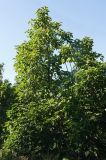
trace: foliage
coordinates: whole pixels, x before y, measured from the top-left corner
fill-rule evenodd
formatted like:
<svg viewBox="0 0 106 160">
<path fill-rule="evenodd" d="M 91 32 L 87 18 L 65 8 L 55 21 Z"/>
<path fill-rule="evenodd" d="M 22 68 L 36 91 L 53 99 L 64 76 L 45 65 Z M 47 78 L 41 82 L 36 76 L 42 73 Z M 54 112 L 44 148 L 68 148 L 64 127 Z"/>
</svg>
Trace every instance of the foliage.
<svg viewBox="0 0 106 160">
<path fill-rule="evenodd" d="M 74 39 L 72 33 L 61 30 L 61 24 L 52 20 L 47 7 L 42 7 L 36 12 L 37 18 L 30 21 L 30 27 L 27 33 L 28 39 L 17 47 L 17 54 L 15 60 L 15 69 L 17 73 L 17 78 L 16 76 L 17 84 L 16 89 L 17 95 L 17 99 L 8 111 L 7 114 L 8 119 L 4 128 L 5 134 L 3 148 L 3 159 L 6 160 L 13 156 L 26 156 L 30 159 L 37 159 L 42 160 L 48 158 L 62 160 L 64 157 L 70 159 L 101 159 L 105 159 L 106 136 L 105 129 L 106 122 L 105 118 L 106 112 L 105 108 L 106 104 L 106 63 L 102 61 L 103 57 L 102 55 L 93 51 L 93 40 L 88 37 L 83 38 L 82 40 Z"/>
<path fill-rule="evenodd" d="M 13 86 L 12 88 L 11 82 L 10 84 L 8 80 L 3 80 L 2 72 L 3 70 L 3 66 L 1 63 L 0 68 L 0 145 L 1 147 L 2 139 L 1 137 L 3 133 L 3 126 L 7 118 L 6 117 L 6 112 L 11 106 L 12 105 L 15 98 L 15 94 L 14 92 L 15 88 Z"/>
</svg>

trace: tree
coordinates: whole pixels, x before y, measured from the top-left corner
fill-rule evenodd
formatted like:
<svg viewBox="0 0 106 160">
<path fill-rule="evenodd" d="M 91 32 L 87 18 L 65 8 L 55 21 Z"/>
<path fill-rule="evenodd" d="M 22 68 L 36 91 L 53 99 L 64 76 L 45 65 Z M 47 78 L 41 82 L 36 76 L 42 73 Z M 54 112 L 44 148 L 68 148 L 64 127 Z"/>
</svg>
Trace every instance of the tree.
<svg viewBox="0 0 106 160">
<path fill-rule="evenodd" d="M 93 158 L 105 159 L 104 148 L 105 150 L 105 143 L 104 143 L 106 134 L 104 133 L 105 119 L 105 96 L 106 66 L 102 59 L 102 55 L 93 51 L 93 40 L 87 37 L 83 38 L 82 40 L 74 39 L 72 33 L 61 30 L 61 24 L 57 22 L 53 22 L 49 15 L 49 11 L 47 7 L 45 7 L 38 9 L 36 19 L 30 20 L 30 29 L 27 31 L 28 39 L 17 47 L 17 54 L 15 60 L 15 69 L 17 73 L 17 84 L 16 88 L 17 96 L 17 103 L 15 102 L 7 113 L 8 120 L 5 124 L 4 130 L 6 130 L 6 134 L 3 149 L 3 159 L 14 159 L 14 156 L 28 156 L 29 159 L 40 159 L 42 160 L 48 158 L 61 160 L 65 157 L 71 159 L 86 159 Z M 101 144 L 104 144 L 101 150 Z"/>
<path fill-rule="evenodd" d="M 3 73 L 3 64 L 1 64 L 0 67 L 0 148 L 2 144 L 2 139 L 1 137 L 3 133 L 3 126 L 7 119 L 6 114 L 7 111 L 11 106 L 12 105 L 15 98 L 15 92 L 14 94 L 15 89 L 14 88 L 8 80 L 3 80 L 2 71 Z"/>
<path fill-rule="evenodd" d="M 69 45 L 72 40 L 72 34 L 68 32 L 63 31 L 60 27 L 60 23 L 52 21 L 48 14 L 48 9 L 49 8 L 45 7 L 38 10 L 36 19 L 31 20 L 30 25 L 31 23 L 31 28 L 27 31 L 28 35 L 28 41 L 26 41 L 17 47 L 17 54 L 16 58 L 15 67 L 17 74 L 17 84 L 18 103 L 13 105 L 12 109 L 8 113 L 8 117 L 11 120 L 6 123 L 7 129 L 9 134 L 4 148 L 10 148 L 17 151 L 18 154 L 25 154 L 29 156 L 35 151 L 37 157 L 44 153 L 47 154 L 56 150 L 54 146 L 55 146 L 55 140 L 52 139 L 58 139 L 53 135 L 49 146 L 46 148 L 44 147 L 48 145 L 49 139 L 44 140 L 45 134 L 44 130 L 48 132 L 49 138 L 53 134 L 51 130 L 58 130 L 59 121 L 59 115 L 64 106 L 60 107 L 56 107 L 58 100 L 61 88 L 64 85 L 61 79 L 68 76 L 65 71 L 62 70 L 62 59 L 59 53 L 63 45 Z M 42 117 L 38 118 L 41 113 L 42 110 Z M 54 117 L 49 116 L 54 113 Z M 58 137 L 61 132 L 62 127 L 59 132 Z M 33 146 L 28 144 L 33 142 Z M 56 100 L 53 99 L 57 94 Z M 43 123 L 42 119 L 45 119 Z M 36 121 L 39 121 L 38 125 Z M 24 122 L 24 128 L 22 127 Z M 27 129 L 31 127 L 33 129 Z M 39 143 L 41 140 L 41 146 Z M 57 115 L 55 115 L 56 113 L 57 110 Z M 59 147 L 56 149 L 59 150 Z"/>
<path fill-rule="evenodd" d="M 90 66 L 86 69 L 80 69 L 76 74 L 77 83 L 73 86 L 74 94 L 73 92 L 74 99 L 72 100 L 76 100 L 76 108 L 74 108 L 75 106 L 75 101 L 72 103 L 73 107 L 69 107 L 70 117 L 73 113 L 73 122 L 74 126 L 72 127 L 73 129 L 73 134 L 72 139 L 74 146 L 74 150 L 76 150 L 79 155 L 79 157 L 82 157 L 82 159 L 90 159 L 88 158 L 95 159 L 105 159 L 106 135 L 104 131 L 104 126 L 106 125 L 106 121 L 105 117 L 106 113 L 105 108 L 106 103 L 105 99 L 106 93 L 105 89 L 106 81 L 106 63 L 96 62 L 96 66 Z"/>
</svg>

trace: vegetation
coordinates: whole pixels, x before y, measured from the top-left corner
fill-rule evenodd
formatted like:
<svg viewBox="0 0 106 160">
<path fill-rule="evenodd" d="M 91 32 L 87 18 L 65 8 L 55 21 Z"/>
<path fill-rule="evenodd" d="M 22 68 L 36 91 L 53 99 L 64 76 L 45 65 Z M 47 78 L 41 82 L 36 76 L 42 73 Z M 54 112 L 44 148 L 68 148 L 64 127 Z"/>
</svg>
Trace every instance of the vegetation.
<svg viewBox="0 0 106 160">
<path fill-rule="evenodd" d="M 49 11 L 47 7 L 42 7 L 36 11 L 37 18 L 30 21 L 30 27 L 27 32 L 27 40 L 25 41 L 16 48 L 17 53 L 14 66 L 17 74 L 16 79 L 16 85 L 12 86 L 8 81 L 2 81 L 2 73 L 1 71 L 0 86 L 0 109 L 1 111 L 0 115 L 1 121 L 2 155 L 2 160 L 10 160 L 24 156 L 31 160 L 61 160 L 64 158 L 71 160 L 105 160 L 106 156 L 105 152 L 106 146 L 106 134 L 105 130 L 106 122 L 106 64 L 103 60 L 103 56 L 100 54 L 93 51 L 93 40 L 88 37 L 81 39 L 74 39 L 73 34 L 62 29 L 60 23 L 53 21 L 49 15 Z"/>
</svg>

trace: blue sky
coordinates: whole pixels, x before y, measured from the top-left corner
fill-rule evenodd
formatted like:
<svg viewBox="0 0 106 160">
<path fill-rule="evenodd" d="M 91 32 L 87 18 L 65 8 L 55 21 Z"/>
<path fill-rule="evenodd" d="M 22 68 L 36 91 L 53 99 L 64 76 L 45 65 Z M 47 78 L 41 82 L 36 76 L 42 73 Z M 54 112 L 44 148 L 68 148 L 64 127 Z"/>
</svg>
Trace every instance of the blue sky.
<svg viewBox="0 0 106 160">
<path fill-rule="evenodd" d="M 0 63 L 3 62 L 5 63 L 4 70 L 5 68 L 4 74 L 4 78 L 5 78 L 9 79 L 13 84 L 15 74 L 13 66 L 14 61 L 13 58 L 15 57 L 16 53 L 15 46 L 22 43 L 26 38 L 25 31 L 27 30 L 28 26 L 28 21 L 35 16 L 35 11 L 39 8 L 43 6 L 48 6 L 50 11 L 50 14 L 54 20 L 56 20 L 62 22 L 63 29 L 67 30 L 72 32 L 76 38 L 81 38 L 85 36 L 89 36 L 94 39 L 94 50 L 101 53 L 105 56 L 105 60 L 106 58 L 106 5 L 106 0 L 0 0 Z"/>
</svg>

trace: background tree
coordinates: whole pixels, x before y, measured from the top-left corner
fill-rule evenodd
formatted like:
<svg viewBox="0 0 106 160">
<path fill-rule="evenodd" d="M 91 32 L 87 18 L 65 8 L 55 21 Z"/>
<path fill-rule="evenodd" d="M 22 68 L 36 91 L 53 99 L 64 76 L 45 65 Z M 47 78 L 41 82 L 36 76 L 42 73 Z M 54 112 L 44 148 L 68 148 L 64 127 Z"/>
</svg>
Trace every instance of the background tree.
<svg viewBox="0 0 106 160">
<path fill-rule="evenodd" d="M 0 148 L 2 143 L 2 139 L 1 137 L 3 133 L 3 126 L 7 119 L 6 114 L 6 112 L 11 106 L 12 105 L 15 98 L 14 88 L 8 80 L 3 80 L 2 71 L 3 73 L 3 64 L 1 64 L 0 67 Z"/>
</svg>

